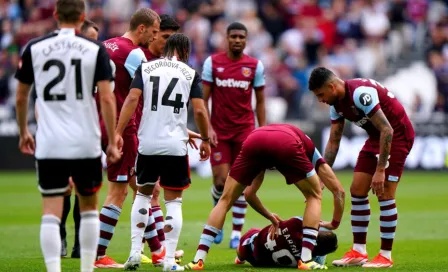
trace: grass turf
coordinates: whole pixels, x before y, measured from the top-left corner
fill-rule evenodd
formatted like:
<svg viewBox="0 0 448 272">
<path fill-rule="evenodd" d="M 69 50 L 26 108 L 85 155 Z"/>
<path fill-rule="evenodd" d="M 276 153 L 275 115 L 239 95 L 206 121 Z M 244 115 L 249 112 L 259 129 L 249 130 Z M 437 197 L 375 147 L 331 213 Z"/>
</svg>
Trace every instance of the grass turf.
<svg viewBox="0 0 448 272">
<path fill-rule="evenodd" d="M 448 271 L 448 215 L 447 211 L 448 187 L 448 174 L 440 172 L 406 172 L 398 189 L 397 202 L 399 213 L 399 220 L 393 255 L 395 265 L 389 271 Z M 0 210 L 0 271 L 45 271 L 39 244 L 39 231 L 41 207 L 40 195 L 37 190 L 35 174 L 31 172 L 0 172 L 0 197 L 2 206 Z M 184 264 L 193 258 L 202 229 L 211 208 L 210 184 L 212 179 L 204 179 L 194 176 L 192 186 L 185 193 L 183 199 L 184 222 L 179 247 L 185 250 Z M 286 186 L 282 177 L 277 172 L 272 172 L 267 175 L 259 196 L 271 211 L 277 213 L 284 219 L 297 215 L 303 215 L 304 206 L 302 194 L 294 186 Z M 235 251 L 228 248 L 231 225 L 230 212 L 225 223 L 225 238 L 221 245 L 213 245 L 206 263 L 206 271 L 275 271 L 279 269 L 266 269 L 254 268 L 249 265 L 234 266 Z M 119 262 L 125 262 L 130 249 L 130 220 L 131 196 L 128 197 L 107 254 Z M 348 193 L 345 215 L 338 231 L 339 247 L 337 252 L 328 256 L 327 261 L 331 270 L 365 271 L 361 268 L 339 268 L 331 267 L 331 261 L 340 257 L 350 247 L 352 238 L 350 227 L 350 198 Z M 380 245 L 379 230 L 379 209 L 376 199 L 371 195 L 372 219 L 369 226 L 368 249 L 371 258 L 377 254 Z M 244 229 L 251 227 L 263 227 L 269 223 L 249 208 Z M 323 220 L 331 220 L 332 202 L 330 193 L 325 190 L 323 202 Z M 62 261 L 62 271 L 79 271 L 79 261 L 67 258 Z M 73 221 L 70 214 L 67 222 L 68 236 L 68 250 L 70 255 L 73 242 Z M 349 191 L 352 173 L 348 172 L 337 173 L 347 192 Z M 162 271 L 150 265 L 142 265 L 140 271 Z M 107 184 L 101 190 L 100 204 L 104 201 Z M 104 270 L 101 271 L 113 271 L 116 269 Z"/>
</svg>

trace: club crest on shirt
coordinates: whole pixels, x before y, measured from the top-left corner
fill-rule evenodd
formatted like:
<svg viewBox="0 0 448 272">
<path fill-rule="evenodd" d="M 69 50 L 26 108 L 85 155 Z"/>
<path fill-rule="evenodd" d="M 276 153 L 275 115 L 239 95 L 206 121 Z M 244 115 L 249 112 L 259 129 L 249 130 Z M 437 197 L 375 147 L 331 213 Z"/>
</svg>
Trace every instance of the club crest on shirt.
<svg viewBox="0 0 448 272">
<path fill-rule="evenodd" d="M 217 70 L 217 72 L 221 72 L 220 73 L 224 71 L 225 68 L 221 67 L 218 67 Z"/>
<path fill-rule="evenodd" d="M 247 67 L 242 67 L 242 74 L 246 77 L 250 77 L 252 73 L 252 69 Z"/>
<path fill-rule="evenodd" d="M 222 157 L 222 153 L 220 152 L 217 152 L 213 153 L 213 159 L 217 162 L 221 161 Z"/>
</svg>

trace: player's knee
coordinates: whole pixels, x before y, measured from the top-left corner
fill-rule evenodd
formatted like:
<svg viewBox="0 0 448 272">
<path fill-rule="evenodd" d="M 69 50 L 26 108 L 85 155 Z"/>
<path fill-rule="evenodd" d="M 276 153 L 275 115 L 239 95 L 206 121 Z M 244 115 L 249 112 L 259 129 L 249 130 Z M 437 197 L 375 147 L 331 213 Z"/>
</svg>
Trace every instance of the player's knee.
<svg viewBox="0 0 448 272">
<path fill-rule="evenodd" d="M 215 188 L 218 192 L 222 192 L 224 189 L 226 177 L 221 175 L 214 175 L 214 184 Z"/>
<path fill-rule="evenodd" d="M 109 182 L 109 188 L 108 195 L 106 200 L 106 204 L 112 204 L 121 207 L 125 200 L 127 196 L 128 192 L 128 188 L 127 184 L 115 183 L 111 182 L 110 184 Z"/>
</svg>

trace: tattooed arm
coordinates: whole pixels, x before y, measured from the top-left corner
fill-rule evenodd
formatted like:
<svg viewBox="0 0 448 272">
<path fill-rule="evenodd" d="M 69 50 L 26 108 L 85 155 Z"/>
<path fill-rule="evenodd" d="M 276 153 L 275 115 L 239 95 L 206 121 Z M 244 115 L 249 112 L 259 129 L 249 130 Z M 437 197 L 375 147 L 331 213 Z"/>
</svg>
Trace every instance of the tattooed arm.
<svg viewBox="0 0 448 272">
<path fill-rule="evenodd" d="M 321 225 L 328 229 L 332 230 L 337 229 L 341 221 L 343 215 L 345 203 L 345 193 L 344 189 L 342 185 L 338 179 L 329 165 L 324 163 L 319 166 L 318 176 L 328 189 L 332 192 L 334 200 L 334 207 L 333 218 L 332 222 L 326 222 Z"/>
<path fill-rule="evenodd" d="M 386 167 L 390 152 L 393 135 L 394 131 L 390 124 L 388 120 L 380 108 L 370 119 L 373 124 L 380 132 L 380 152 L 377 167 L 377 171 L 384 171 Z"/>
<path fill-rule="evenodd" d="M 325 149 L 324 158 L 330 167 L 332 167 L 336 158 L 339 148 L 342 135 L 344 128 L 344 120 L 342 119 L 343 120 L 338 120 L 338 122 L 332 122 L 331 127 L 329 140 L 328 141 Z"/>
<path fill-rule="evenodd" d="M 371 186 L 374 194 L 378 196 L 382 195 L 384 190 L 385 170 L 387 166 L 390 152 L 393 135 L 394 131 L 390 124 L 388 120 L 380 108 L 370 119 L 373 124 L 380 132 L 380 152 L 377 165 L 376 171 L 372 179 L 372 184 Z"/>
</svg>

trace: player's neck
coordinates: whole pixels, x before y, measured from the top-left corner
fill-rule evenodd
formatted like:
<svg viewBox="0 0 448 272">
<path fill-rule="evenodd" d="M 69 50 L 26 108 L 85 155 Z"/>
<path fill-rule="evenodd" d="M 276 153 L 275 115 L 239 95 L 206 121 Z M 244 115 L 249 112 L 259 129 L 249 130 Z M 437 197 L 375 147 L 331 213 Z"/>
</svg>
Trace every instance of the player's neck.
<svg viewBox="0 0 448 272">
<path fill-rule="evenodd" d="M 78 28 L 78 24 L 70 23 L 59 23 L 59 27 L 60 29 L 64 28 L 68 29 L 73 28 L 71 29 L 79 30 Z"/>
<path fill-rule="evenodd" d="M 130 40 L 131 40 L 134 45 L 138 45 L 139 44 L 137 36 L 134 32 L 130 31 L 127 31 L 122 37 L 126 38 Z"/>
<path fill-rule="evenodd" d="M 153 57 L 159 58 L 163 55 L 161 54 L 154 53 L 156 52 L 155 51 L 153 48 L 149 47 L 148 49 L 150 53 Z"/>
<path fill-rule="evenodd" d="M 234 54 L 230 51 L 228 51 L 227 54 L 227 56 L 229 59 L 234 61 L 239 60 L 243 57 L 243 53 L 241 53 L 237 55 Z"/>
</svg>

